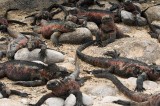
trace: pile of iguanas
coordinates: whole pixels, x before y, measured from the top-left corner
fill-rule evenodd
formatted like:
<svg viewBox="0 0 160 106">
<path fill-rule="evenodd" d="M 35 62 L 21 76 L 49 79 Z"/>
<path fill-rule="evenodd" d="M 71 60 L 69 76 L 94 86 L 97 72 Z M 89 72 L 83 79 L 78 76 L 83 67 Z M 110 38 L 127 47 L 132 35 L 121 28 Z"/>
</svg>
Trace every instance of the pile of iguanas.
<svg viewBox="0 0 160 106">
<path fill-rule="evenodd" d="M 149 94 L 138 93 L 144 91 L 143 82 L 145 80 L 150 80 L 154 81 L 159 80 L 160 76 L 160 66 L 155 64 L 149 65 L 145 63 L 140 61 L 119 56 L 120 54 L 115 50 L 104 53 L 104 55 L 110 56 L 112 58 L 98 57 L 93 57 L 82 53 L 83 50 L 90 46 L 95 44 L 101 47 L 103 47 L 119 38 L 129 37 L 130 36 L 125 34 L 116 26 L 115 22 L 116 23 L 122 22 L 121 15 L 122 10 L 129 12 L 135 16 L 135 21 L 132 25 L 137 25 L 139 24 L 136 17 L 140 16 L 146 19 L 148 24 L 151 31 L 150 33 L 152 37 L 159 39 L 159 33 L 156 29 L 151 23 L 147 16 L 146 11 L 149 7 L 142 11 L 138 6 L 134 4 L 132 0 L 118 0 L 118 3 L 108 2 L 112 7 L 103 10 L 99 9 L 88 9 L 92 5 L 97 5 L 101 8 L 105 8 L 105 4 L 101 4 L 98 0 L 64 0 L 63 4 L 51 4 L 48 8 L 44 8 L 37 13 L 31 14 L 23 18 L 33 17 L 33 21 L 30 25 L 32 26 L 32 32 L 18 32 L 14 30 L 9 27 L 9 23 L 16 23 L 22 25 L 28 25 L 30 24 L 15 20 L 10 20 L 7 16 L 9 11 L 14 11 L 19 9 L 8 9 L 4 15 L 0 17 L 0 32 L 9 34 L 11 39 L 6 50 L 7 51 L 1 51 L 1 55 L 6 56 L 9 60 L 0 64 L 0 78 L 6 77 L 11 80 L 16 81 L 12 83 L 15 85 L 20 85 L 28 87 L 33 87 L 42 85 L 46 85 L 47 89 L 53 91 L 45 95 L 35 104 L 28 104 L 34 106 L 39 106 L 43 104 L 45 100 L 53 96 L 65 98 L 70 94 L 74 94 L 76 97 L 76 101 L 75 106 L 84 106 L 82 99 L 82 93 L 80 90 L 80 86 L 83 81 L 79 77 L 80 72 L 78 58 L 87 63 L 98 67 L 105 68 L 102 70 L 85 71 L 88 73 L 92 73 L 95 77 L 102 78 L 106 78 L 112 81 L 118 89 L 133 101 L 133 102 L 119 100 L 113 102 L 115 103 L 127 106 L 160 106 L 160 94 L 148 95 Z M 88 41 L 77 48 L 76 53 L 76 67 L 74 72 L 70 74 L 66 68 L 58 66 L 54 63 L 50 64 L 42 64 L 29 61 L 25 60 L 14 60 L 14 56 L 17 51 L 22 48 L 26 47 L 30 51 L 40 47 L 41 51 L 38 54 L 42 62 L 46 55 L 47 44 L 44 41 L 40 36 L 40 33 L 43 38 L 51 40 L 55 47 L 61 46 L 61 42 L 59 42 L 59 37 L 64 33 L 73 32 L 76 28 L 83 27 L 87 28 L 87 22 L 94 22 L 98 26 L 98 30 L 93 31 L 96 39 L 92 41 Z M 117 75 L 124 78 L 133 77 L 137 77 L 137 83 L 135 89 L 137 92 L 132 91 L 125 87 L 113 74 Z M 8 98 L 12 94 L 18 95 L 24 97 L 28 96 L 29 94 L 14 90 L 9 90 L 4 83 L 0 82 L 0 97 L 4 98 Z M 53 16 L 63 11 L 65 13 L 64 19 L 55 19 Z M 134 0 L 134 2 L 146 2 L 146 0 Z M 67 6 L 70 9 L 66 9 Z M 160 4 L 156 4 L 155 6 Z"/>
</svg>

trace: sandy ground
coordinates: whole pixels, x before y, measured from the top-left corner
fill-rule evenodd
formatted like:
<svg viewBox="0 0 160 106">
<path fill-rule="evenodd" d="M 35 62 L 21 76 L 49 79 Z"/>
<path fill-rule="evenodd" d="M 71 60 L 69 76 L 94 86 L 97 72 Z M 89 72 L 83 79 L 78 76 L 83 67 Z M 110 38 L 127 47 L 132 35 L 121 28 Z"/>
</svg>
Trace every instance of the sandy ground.
<svg viewBox="0 0 160 106">
<path fill-rule="evenodd" d="M 9 80 L 6 78 L 2 78 L 4 79 L 0 79 L 0 81 L 5 82 L 10 89 L 14 89 L 29 93 L 30 94 L 28 98 L 23 98 L 23 99 L 17 96 L 12 96 L 9 98 L 18 101 L 22 101 L 25 99 L 30 103 L 35 103 L 40 97 L 48 92 L 49 92 L 46 88 L 45 86 L 35 87 L 25 87 L 13 85 L 11 83 L 13 82 Z M 92 77 L 91 79 L 87 81 L 81 89 L 81 90 L 85 92 L 85 89 L 89 86 L 94 86 L 100 84 L 105 84 L 109 85 L 113 87 L 115 87 L 111 82 L 111 81 L 104 79 L 99 79 Z M 131 36 L 138 37 L 145 37 L 149 39 L 151 39 L 149 34 L 147 32 L 148 28 L 146 27 L 138 27 L 140 28 L 133 27 L 129 27 L 132 29 L 131 33 L 127 33 Z M 74 58 L 76 49 L 80 45 L 76 45 L 64 44 L 63 46 L 59 48 L 59 49 L 63 51 L 67 57 L 71 57 Z M 25 19 L 24 17 L 30 14 L 22 11 L 13 11 L 15 12 L 10 12 L 10 13 L 9 17 L 14 19 L 24 21 Z M 30 26 L 10 25 L 11 28 L 15 30 L 20 32 L 25 31 L 30 31 Z M 104 98 L 102 97 L 91 96 L 94 98 L 94 106 L 104 106 L 108 105 L 109 106 L 116 106 L 115 104 L 109 103 L 108 103 L 101 105 L 98 103 Z M 102 53 L 97 54 L 93 53 L 99 49 L 103 49 L 104 48 L 90 47 L 89 49 L 85 50 L 85 54 L 86 53 L 90 55 L 98 56 L 102 56 Z M 86 70 L 90 70 L 96 68 L 83 62 L 81 62 L 81 70 L 85 69 Z M 155 88 L 145 91 L 145 93 L 153 93 L 159 90 L 160 90 L 160 88 L 154 89 Z M 49 40 L 46 40 L 49 48 L 53 48 L 58 49 L 54 47 Z M 116 96 L 119 97 L 126 98 L 123 94 L 119 92 Z M 82 71 L 80 76 L 85 76 L 86 74 Z M 0 33 L 0 36 L 7 36 L 7 34 L 4 34 Z M 6 61 L 5 57 L 4 59 L 1 60 L 1 62 Z M 124 81 L 124 79 L 120 78 L 121 81 Z M 157 82 L 160 86 L 160 82 L 157 81 Z"/>
</svg>

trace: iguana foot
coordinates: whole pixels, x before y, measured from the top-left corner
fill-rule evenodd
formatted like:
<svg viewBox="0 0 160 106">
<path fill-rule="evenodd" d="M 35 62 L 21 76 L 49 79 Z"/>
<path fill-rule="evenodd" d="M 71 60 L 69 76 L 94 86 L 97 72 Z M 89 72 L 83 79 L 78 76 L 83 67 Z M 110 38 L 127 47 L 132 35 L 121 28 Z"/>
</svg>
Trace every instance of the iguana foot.
<svg viewBox="0 0 160 106">
<path fill-rule="evenodd" d="M 21 93 L 20 96 L 23 97 L 29 97 L 27 96 L 31 94 L 26 93 Z"/>
<path fill-rule="evenodd" d="M 142 92 L 146 90 L 143 86 L 137 85 L 135 89 L 135 91 L 140 92 Z"/>
<path fill-rule="evenodd" d="M 116 100 L 118 101 L 113 101 L 113 103 L 119 104 L 125 106 L 130 106 L 130 102 L 121 100 Z"/>
<path fill-rule="evenodd" d="M 120 56 L 120 52 L 119 54 L 116 50 L 112 51 L 108 51 L 102 54 L 105 55 L 113 57 L 111 58 L 116 58 Z"/>
</svg>

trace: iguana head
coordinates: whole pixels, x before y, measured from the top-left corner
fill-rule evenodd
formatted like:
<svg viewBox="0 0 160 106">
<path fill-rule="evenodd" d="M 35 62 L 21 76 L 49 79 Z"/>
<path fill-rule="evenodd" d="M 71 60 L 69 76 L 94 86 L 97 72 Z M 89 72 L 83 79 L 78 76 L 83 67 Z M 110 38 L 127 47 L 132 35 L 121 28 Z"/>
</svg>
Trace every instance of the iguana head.
<svg viewBox="0 0 160 106">
<path fill-rule="evenodd" d="M 156 80 L 160 79 L 160 65 L 153 64 L 151 65 L 150 66 L 151 70 L 152 68 L 152 72 L 147 75 L 150 77 L 152 78 L 150 79 Z"/>
<path fill-rule="evenodd" d="M 48 81 L 46 86 L 47 86 L 48 91 L 49 90 L 53 90 L 58 88 L 63 84 L 65 83 L 61 80 L 55 79 L 52 80 Z"/>
<path fill-rule="evenodd" d="M 101 22 L 104 23 L 113 22 L 113 18 L 109 15 L 106 15 L 102 17 Z"/>
</svg>

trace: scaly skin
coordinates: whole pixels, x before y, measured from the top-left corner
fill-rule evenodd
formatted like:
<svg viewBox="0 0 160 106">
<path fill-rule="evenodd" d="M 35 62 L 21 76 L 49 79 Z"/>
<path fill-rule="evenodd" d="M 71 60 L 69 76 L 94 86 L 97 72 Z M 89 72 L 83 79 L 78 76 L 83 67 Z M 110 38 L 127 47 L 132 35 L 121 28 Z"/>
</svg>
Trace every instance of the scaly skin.
<svg viewBox="0 0 160 106">
<path fill-rule="evenodd" d="M 41 21 L 42 19 L 47 20 L 52 20 L 52 17 L 60 12 L 61 12 L 62 9 L 64 11 L 65 15 L 68 15 L 66 10 L 62 5 L 58 4 L 52 4 L 51 6 L 47 8 L 43 8 L 39 13 L 33 14 L 26 17 L 24 18 L 33 17 L 34 17 L 34 21 L 30 24 L 32 25 L 36 25 L 38 20 L 38 22 Z M 61 10 L 57 10 L 56 12 L 51 12 L 52 8 L 60 8 Z"/>
<path fill-rule="evenodd" d="M 9 98 L 10 95 L 17 95 L 22 97 L 26 97 L 30 94 L 19 92 L 21 91 L 14 90 L 10 90 L 4 83 L 0 82 L 0 93 L 2 96 L 1 98 L 0 96 L 0 100 L 2 98 Z"/>
<path fill-rule="evenodd" d="M 87 47 L 93 44 L 96 41 L 92 41 L 92 42 L 87 43 L 79 47 L 78 48 L 76 52 L 77 56 L 83 61 L 94 66 L 97 66 L 103 68 L 112 68 L 117 70 L 111 70 L 111 72 L 117 75 L 125 78 L 132 77 L 138 77 L 136 90 L 138 91 L 142 91 L 144 90 L 143 85 L 143 80 L 148 79 L 154 81 L 159 79 L 160 77 L 160 72 L 158 72 L 160 69 L 158 65 L 147 65 L 147 64 L 137 60 L 126 58 L 120 57 L 116 57 L 116 55 L 112 52 L 110 53 L 115 55 L 111 56 L 115 58 L 94 57 L 91 56 L 81 53 L 82 49 L 83 50 Z"/>
<path fill-rule="evenodd" d="M 125 95 L 132 100 L 133 100 L 133 101 L 129 102 L 130 101 L 117 100 L 119 101 L 114 101 L 114 103 L 120 104 L 126 106 L 159 106 L 160 104 L 160 93 L 152 95 L 146 94 L 135 92 L 130 90 L 125 86 L 112 74 L 105 71 L 104 73 L 96 74 L 94 74 L 95 77 L 102 78 L 106 78 L 112 81 L 119 90 Z M 135 101 L 136 102 L 132 102 L 134 101 Z"/>
<path fill-rule="evenodd" d="M 25 86 L 35 86 L 42 85 L 46 84 L 46 81 L 63 76 L 68 75 L 64 68 L 60 67 L 59 67 L 55 64 L 53 64 L 46 66 L 45 65 L 32 62 L 28 61 L 18 60 L 11 60 L 13 61 L 8 61 L 0 64 L 0 78 L 2 78 L 6 77 L 11 80 L 16 81 L 18 81 L 13 84 L 17 84 Z"/>
<path fill-rule="evenodd" d="M 102 21 L 101 23 L 102 17 L 106 16 L 104 15 L 109 15 L 113 18 L 116 23 L 119 19 L 118 20 L 116 16 L 117 14 L 118 13 L 114 13 L 108 10 L 104 10 L 92 9 L 84 9 L 86 10 L 76 8 L 68 11 L 70 12 L 69 13 L 73 14 L 71 15 L 76 15 L 78 17 L 86 17 L 87 19 L 87 21 L 95 22 L 99 27 L 102 23 Z"/>
<path fill-rule="evenodd" d="M 75 95 L 76 97 L 76 105 L 74 106 L 84 106 L 82 102 L 82 94 L 80 90 L 80 86 L 78 82 L 75 81 L 75 80 L 79 75 L 80 72 L 79 67 L 79 63 L 77 60 L 76 64 L 76 68 L 74 72 L 69 76 L 68 76 L 61 80 L 58 80 L 56 79 L 48 81 L 46 86 L 48 90 L 51 90 L 52 92 L 45 95 L 41 97 L 39 101 L 35 104 L 32 104 L 32 106 L 39 106 L 43 104 L 45 100 L 51 97 L 57 96 L 55 97 L 61 97 L 65 98 L 69 96 L 70 93 L 71 95 L 71 93 Z"/>
<path fill-rule="evenodd" d="M 61 33 L 65 33 L 74 31 L 76 27 L 77 28 L 81 26 L 79 25 L 78 25 L 70 21 L 65 21 L 57 20 L 48 22 L 44 20 L 41 21 L 41 26 L 37 26 L 32 29 L 37 33 L 43 34 L 42 35 L 43 37 L 48 39 L 52 39 L 51 40 L 55 46 L 59 46 L 60 44 L 59 45 L 59 41 L 58 39 L 61 34 Z"/>
<path fill-rule="evenodd" d="M 99 46 L 103 46 L 103 47 L 110 43 L 114 42 L 116 38 L 119 39 L 117 38 L 129 37 L 129 36 L 122 33 L 118 28 L 114 22 L 113 18 L 111 17 L 109 16 L 111 15 L 107 15 L 103 16 L 101 21 L 102 23 L 99 28 L 99 31 L 97 33 L 96 35 L 95 33 L 97 42 L 99 45 Z"/>
<path fill-rule="evenodd" d="M 10 42 L 8 46 L 7 55 L 8 58 L 11 59 L 13 58 L 15 53 L 20 49 L 25 47 L 29 47 L 28 48 L 30 51 L 36 48 L 40 48 L 44 46 L 46 44 L 38 37 L 39 35 L 33 32 L 22 32 L 20 33 L 12 30 L 8 28 L 7 28 L 9 35 L 14 36 L 15 36 L 15 39 Z M 29 38 L 24 35 L 33 35 L 34 37 Z"/>
</svg>

